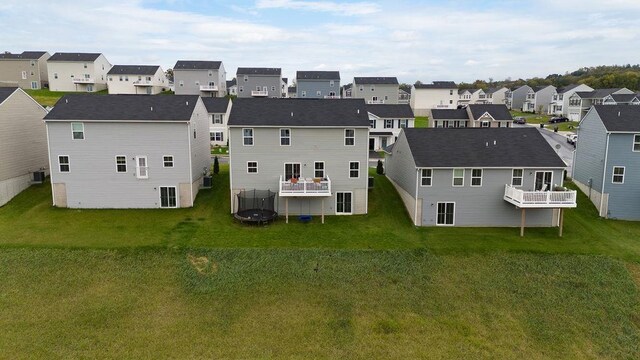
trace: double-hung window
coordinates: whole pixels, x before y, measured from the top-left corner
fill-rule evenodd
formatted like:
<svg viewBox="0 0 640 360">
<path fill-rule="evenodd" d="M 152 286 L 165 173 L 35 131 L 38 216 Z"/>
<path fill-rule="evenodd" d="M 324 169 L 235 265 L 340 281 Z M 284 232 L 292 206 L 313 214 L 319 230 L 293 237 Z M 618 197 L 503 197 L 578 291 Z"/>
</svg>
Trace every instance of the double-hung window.
<svg viewBox="0 0 640 360">
<path fill-rule="evenodd" d="M 148 179 L 148 167 L 147 156 L 136 156 L 136 177 L 139 179 Z"/>
<path fill-rule="evenodd" d="M 126 173 L 127 171 L 127 165 L 126 156 L 122 155 L 119 155 L 115 157 L 116 165 L 116 172 L 121 173 Z"/>
<path fill-rule="evenodd" d="M 481 169 L 472 169 L 471 172 L 471 186 L 476 187 L 478 187 L 482 186 L 482 180 L 483 170 Z"/>
<path fill-rule="evenodd" d="M 371 128 L 375 129 L 376 125 L 376 121 L 375 119 L 371 119 L 369 120 L 370 124 L 370 128 Z"/>
<path fill-rule="evenodd" d="M 72 138 L 75 140 L 80 140 L 84 139 L 84 124 L 75 122 L 71 123 L 72 133 Z"/>
<path fill-rule="evenodd" d="M 257 174 L 258 172 L 258 162 L 256 161 L 248 161 L 247 164 L 247 173 L 252 174 Z"/>
<path fill-rule="evenodd" d="M 523 178 L 524 170 L 522 169 L 514 169 L 513 168 L 512 173 L 511 185 L 515 187 L 516 186 L 522 186 L 523 184 Z"/>
<path fill-rule="evenodd" d="M 621 166 L 614 166 L 613 168 L 612 181 L 613 184 L 622 184 L 624 183 L 625 171 L 625 167 Z"/>
<path fill-rule="evenodd" d="M 224 139 L 223 132 L 210 132 L 210 141 L 222 142 Z"/>
<path fill-rule="evenodd" d="M 221 114 L 214 114 L 213 117 L 213 124 L 221 124 L 223 123 L 222 119 L 223 115 Z"/>
<path fill-rule="evenodd" d="M 463 169 L 453 169 L 453 178 L 452 185 L 455 187 L 460 187 L 464 186 L 464 178 L 465 170 Z"/>
<path fill-rule="evenodd" d="M 355 130 L 353 129 L 345 129 L 345 137 L 344 142 L 345 146 L 355 146 Z"/>
<path fill-rule="evenodd" d="M 282 128 L 284 129 L 280 129 L 280 145 L 283 146 L 290 146 L 291 144 L 291 130 L 287 128 Z"/>
<path fill-rule="evenodd" d="M 65 155 L 61 155 L 58 157 L 59 167 L 59 171 L 62 172 L 70 172 L 70 160 L 69 156 Z"/>
<path fill-rule="evenodd" d="M 406 119 L 400 119 L 399 122 L 399 127 L 402 128 L 407 128 L 408 124 L 408 120 Z"/>
<path fill-rule="evenodd" d="M 393 121 L 394 123 L 393 119 L 385 119 L 384 122 L 384 127 L 385 129 L 392 128 L 393 128 Z"/>
<path fill-rule="evenodd" d="M 251 128 L 244 128 L 243 130 L 242 128 L 243 134 L 243 145 L 246 146 L 253 146 L 254 144 L 254 138 L 253 129 Z"/>
<path fill-rule="evenodd" d="M 357 161 L 353 161 L 349 162 L 349 178 L 359 178 L 360 163 Z"/>
<path fill-rule="evenodd" d="M 171 155 L 164 155 L 163 158 L 163 167 L 168 168 L 173 168 L 174 166 L 174 157 Z"/>
<path fill-rule="evenodd" d="M 314 177 L 317 178 L 324 178 L 325 176 L 325 163 L 322 161 L 318 161 L 314 162 Z"/>
<path fill-rule="evenodd" d="M 635 134 L 633 138 L 633 151 L 636 152 L 640 152 L 640 134 Z"/>
<path fill-rule="evenodd" d="M 421 169 L 421 186 L 432 186 L 433 173 L 432 169 Z"/>
</svg>

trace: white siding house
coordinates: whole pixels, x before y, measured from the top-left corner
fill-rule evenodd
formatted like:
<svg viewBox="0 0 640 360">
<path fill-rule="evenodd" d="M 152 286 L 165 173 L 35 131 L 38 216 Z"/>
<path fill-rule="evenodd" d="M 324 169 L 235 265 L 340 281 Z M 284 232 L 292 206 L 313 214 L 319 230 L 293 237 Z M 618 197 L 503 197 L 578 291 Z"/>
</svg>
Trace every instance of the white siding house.
<svg viewBox="0 0 640 360">
<path fill-rule="evenodd" d="M 50 91 L 83 92 L 95 92 L 107 89 L 107 74 L 112 65 L 108 61 L 103 54 L 97 53 L 57 53 L 53 54 L 47 61 L 49 84 Z"/>
<path fill-rule="evenodd" d="M 162 92 L 168 85 L 168 81 L 163 70 L 160 66 L 132 65 L 114 65 L 107 74 L 108 82 L 108 90 L 109 94 L 140 94 L 153 95 Z"/>
<path fill-rule="evenodd" d="M 457 85 L 451 81 L 435 81 L 431 84 L 416 84 L 412 86 L 410 98 L 410 105 L 414 112 L 415 116 L 429 116 L 431 109 L 454 109 L 457 107 L 458 95 Z"/>
</svg>

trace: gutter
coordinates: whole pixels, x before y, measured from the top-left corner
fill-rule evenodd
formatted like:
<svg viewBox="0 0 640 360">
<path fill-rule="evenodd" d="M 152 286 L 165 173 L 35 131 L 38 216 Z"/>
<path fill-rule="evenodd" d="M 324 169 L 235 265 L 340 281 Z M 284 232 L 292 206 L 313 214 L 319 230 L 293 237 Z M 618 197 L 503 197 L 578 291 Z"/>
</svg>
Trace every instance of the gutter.
<svg viewBox="0 0 640 360">
<path fill-rule="evenodd" d="M 601 197 L 600 201 L 599 212 L 602 213 L 603 202 L 605 191 L 606 173 L 608 158 L 609 142 L 610 134 L 611 133 L 607 132 L 606 146 L 605 151 L 605 155 L 603 167 L 603 175 L 601 191 Z"/>
</svg>

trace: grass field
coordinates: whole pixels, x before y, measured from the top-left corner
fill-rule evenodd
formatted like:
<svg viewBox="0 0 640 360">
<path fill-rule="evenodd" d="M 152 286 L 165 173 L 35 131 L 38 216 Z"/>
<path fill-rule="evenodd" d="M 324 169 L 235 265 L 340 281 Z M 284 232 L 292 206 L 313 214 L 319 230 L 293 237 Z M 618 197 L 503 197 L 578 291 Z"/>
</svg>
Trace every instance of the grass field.
<svg viewBox="0 0 640 360">
<path fill-rule="evenodd" d="M 547 123 L 552 116 L 546 115 L 533 114 L 531 113 L 511 110 L 512 117 L 520 116 L 525 117 L 527 123 L 532 124 L 539 124 L 544 123 L 546 128 L 552 129 L 557 126 L 559 131 L 567 131 L 576 132 L 578 126 L 578 122 L 566 122 L 554 124 Z"/>
<path fill-rule="evenodd" d="M 415 117 L 414 127 L 419 128 L 424 128 L 428 127 L 428 117 L 424 116 L 426 117 Z"/>
<path fill-rule="evenodd" d="M 61 92 L 51 91 L 47 89 L 39 89 L 35 90 L 31 89 L 24 90 L 40 104 L 45 107 L 48 106 L 52 106 L 62 97 L 67 94 L 77 94 L 77 92 Z M 89 93 L 92 94 L 101 95 L 108 94 L 108 91 L 106 89 L 101 91 L 93 93 Z"/>
</svg>

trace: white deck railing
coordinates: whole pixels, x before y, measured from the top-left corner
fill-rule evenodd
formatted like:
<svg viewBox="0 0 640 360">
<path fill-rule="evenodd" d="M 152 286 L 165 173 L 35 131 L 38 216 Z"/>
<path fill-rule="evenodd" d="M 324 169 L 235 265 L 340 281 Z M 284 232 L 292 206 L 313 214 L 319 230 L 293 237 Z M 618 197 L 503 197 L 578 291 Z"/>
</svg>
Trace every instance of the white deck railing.
<svg viewBox="0 0 640 360">
<path fill-rule="evenodd" d="M 284 180 L 282 176 L 280 176 L 279 187 L 279 192 L 280 196 L 331 196 L 331 182 L 330 178 L 326 177 L 322 179 L 318 178 L 299 178 L 296 183 L 289 180 Z"/>
<path fill-rule="evenodd" d="M 577 206 L 576 200 L 577 196 L 577 192 L 575 190 L 563 191 L 525 191 L 514 187 L 510 185 L 505 185 L 504 200 L 521 208 L 573 208 Z"/>
<path fill-rule="evenodd" d="M 384 104 L 384 100 L 370 100 L 366 103 L 371 104 Z"/>
<path fill-rule="evenodd" d="M 73 79 L 73 83 L 91 84 L 94 83 L 94 79 L 92 78 L 78 77 L 74 77 Z"/>
<path fill-rule="evenodd" d="M 252 91 L 251 92 L 251 96 L 260 97 L 268 96 L 268 91 L 260 90 L 254 90 Z"/>
<path fill-rule="evenodd" d="M 218 86 L 212 85 L 201 85 L 200 87 L 200 91 L 218 91 Z"/>
<path fill-rule="evenodd" d="M 324 96 L 324 99 L 340 99 L 340 96 L 336 95 L 328 95 Z"/>
</svg>

